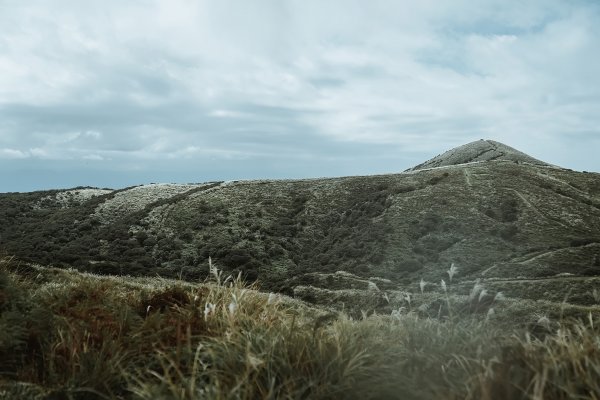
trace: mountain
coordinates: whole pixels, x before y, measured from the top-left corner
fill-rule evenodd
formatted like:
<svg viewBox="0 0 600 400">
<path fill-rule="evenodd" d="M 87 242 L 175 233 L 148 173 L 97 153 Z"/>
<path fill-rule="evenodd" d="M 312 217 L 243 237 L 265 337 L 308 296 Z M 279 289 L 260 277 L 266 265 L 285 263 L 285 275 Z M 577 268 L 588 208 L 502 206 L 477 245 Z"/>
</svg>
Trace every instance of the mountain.
<svg viewBox="0 0 600 400">
<path fill-rule="evenodd" d="M 468 293 L 477 280 L 510 296 L 525 299 L 561 302 L 567 297 L 572 304 L 584 307 L 596 302 L 593 289 L 600 281 L 600 174 L 573 171 L 544 163 L 501 143 L 485 140 L 458 147 L 399 174 L 320 179 L 235 181 L 188 184 L 153 184 L 117 190 L 86 188 L 26 193 L 0 194 L 0 251 L 30 262 L 66 267 L 103 274 L 156 275 L 194 280 L 208 276 L 208 257 L 228 273 L 241 273 L 249 280 L 259 279 L 261 287 L 334 306 L 345 306 L 351 293 L 380 303 L 381 296 L 371 297 L 371 290 L 419 290 L 420 279 L 437 288 L 442 278 L 449 282 L 447 270 L 453 262 L 458 271 L 451 282 L 457 290 Z"/>
<path fill-rule="evenodd" d="M 448 151 L 410 169 L 408 171 L 422 170 L 423 169 L 457 165 L 478 162 L 498 160 L 502 160 L 526 163 L 545 166 L 550 165 L 497 141 L 481 139 L 455 148 Z"/>
</svg>

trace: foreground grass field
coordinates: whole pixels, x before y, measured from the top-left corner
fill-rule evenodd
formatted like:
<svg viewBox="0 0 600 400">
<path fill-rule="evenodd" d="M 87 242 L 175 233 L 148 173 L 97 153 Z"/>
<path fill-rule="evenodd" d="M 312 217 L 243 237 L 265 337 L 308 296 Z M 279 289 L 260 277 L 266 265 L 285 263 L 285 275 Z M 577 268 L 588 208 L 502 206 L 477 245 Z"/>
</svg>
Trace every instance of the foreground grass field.
<svg viewBox="0 0 600 400">
<path fill-rule="evenodd" d="M 600 317 L 592 313 L 579 320 L 551 320 L 541 315 L 529 330 L 507 327 L 482 314 L 468 316 L 449 313 L 440 318 L 425 318 L 410 310 L 397 310 L 390 315 L 368 315 L 352 319 L 344 313 L 323 309 L 286 297 L 258 292 L 238 279 L 226 278 L 212 265 L 213 281 L 195 284 L 158 278 L 103 277 L 79 272 L 18 264 L 6 259 L 0 262 L 0 398 L 55 399 L 294 399 L 599 399 L 600 391 Z M 450 306 L 452 301 L 440 293 L 440 300 Z"/>
</svg>

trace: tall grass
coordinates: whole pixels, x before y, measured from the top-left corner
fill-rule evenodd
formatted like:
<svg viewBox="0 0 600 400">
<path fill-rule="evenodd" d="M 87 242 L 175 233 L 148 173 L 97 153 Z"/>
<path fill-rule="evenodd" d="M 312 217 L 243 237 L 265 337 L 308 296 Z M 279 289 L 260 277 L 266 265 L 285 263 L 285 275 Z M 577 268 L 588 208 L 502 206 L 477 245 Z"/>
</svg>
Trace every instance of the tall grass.
<svg viewBox="0 0 600 400">
<path fill-rule="evenodd" d="M 345 314 L 310 306 L 286 297 L 261 293 L 237 279 L 225 277 L 211 264 L 214 281 L 196 284 L 158 279 L 103 277 L 47 268 L 20 266 L 7 261 L 0 263 L 0 398 L 138 399 L 450 399 L 538 399 L 600 399 L 600 343 L 597 315 L 582 321 L 552 321 L 534 335 L 497 326 L 482 317 L 424 318 L 410 311 L 352 319 Z"/>
<path fill-rule="evenodd" d="M 485 369 L 477 374 L 477 383 L 471 388 L 471 397 L 482 399 L 514 398 L 543 399 L 600 399 L 600 333 L 591 314 L 588 321 L 581 321 L 560 322 L 556 331 L 541 338 L 533 337 L 527 333 L 516 337 L 510 342 L 510 346 L 504 349 L 500 359 L 491 361 Z"/>
</svg>

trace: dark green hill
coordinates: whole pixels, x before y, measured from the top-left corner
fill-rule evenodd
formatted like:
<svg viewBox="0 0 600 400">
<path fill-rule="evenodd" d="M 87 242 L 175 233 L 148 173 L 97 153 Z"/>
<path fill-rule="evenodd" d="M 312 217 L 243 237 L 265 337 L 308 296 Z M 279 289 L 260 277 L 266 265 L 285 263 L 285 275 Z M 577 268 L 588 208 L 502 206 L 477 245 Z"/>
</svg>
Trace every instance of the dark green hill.
<svg viewBox="0 0 600 400">
<path fill-rule="evenodd" d="M 263 287 L 293 293 L 294 288 L 310 284 L 332 289 L 341 270 L 355 275 L 358 282 L 379 282 L 378 286 L 411 287 L 413 291 L 420 280 L 439 283 L 452 262 L 460 272 L 453 278 L 467 288 L 476 278 L 493 282 L 495 287 L 533 298 L 546 298 L 549 293 L 572 296 L 579 304 L 594 302 L 585 277 L 600 276 L 600 174 L 577 172 L 547 165 L 498 142 L 486 141 L 456 149 L 404 173 L 390 175 L 300 180 L 218 182 L 183 185 L 147 185 L 115 191 L 81 188 L 65 191 L 1 194 L 0 199 L 0 250 L 32 262 L 62 266 L 72 266 L 84 271 L 109 274 L 156 275 L 197 279 L 208 275 L 208 256 L 228 272 L 242 272 L 249 280 L 259 279 Z M 535 290 L 526 289 L 532 280 L 540 281 Z M 480 153 L 490 146 L 495 149 Z"/>
</svg>

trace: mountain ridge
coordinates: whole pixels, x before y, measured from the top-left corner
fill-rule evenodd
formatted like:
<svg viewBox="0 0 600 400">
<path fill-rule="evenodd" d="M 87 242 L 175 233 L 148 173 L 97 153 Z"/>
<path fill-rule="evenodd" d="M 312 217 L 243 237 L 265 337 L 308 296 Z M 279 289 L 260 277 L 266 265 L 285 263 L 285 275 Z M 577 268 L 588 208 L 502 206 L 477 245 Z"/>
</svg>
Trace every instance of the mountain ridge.
<svg viewBox="0 0 600 400">
<path fill-rule="evenodd" d="M 488 143 L 475 142 L 442 154 L 406 172 L 384 175 L 331 178 L 213 182 L 198 184 L 155 184 L 110 191 L 85 188 L 69 190 L 0 195 L 0 250 L 30 262 L 77 268 L 83 271 L 105 274 L 157 275 L 195 280 L 209 275 L 206 260 L 210 257 L 228 273 L 240 273 L 250 280 L 258 279 L 263 287 L 306 299 L 319 298 L 307 285 L 330 290 L 334 281 L 355 282 L 334 274 L 340 270 L 356 275 L 359 283 L 372 278 L 385 287 L 409 288 L 421 279 L 435 283 L 447 277 L 446 271 L 452 262 L 459 267 L 458 281 L 471 282 L 481 278 L 524 298 L 539 299 L 549 296 L 558 301 L 570 292 L 575 304 L 586 305 L 593 301 L 587 277 L 600 276 L 600 174 L 565 170 L 534 159 L 505 145 L 499 146 L 503 155 L 486 161 L 471 150 L 490 147 Z M 533 279 L 542 280 L 539 286 L 546 292 L 518 290 L 520 283 Z M 560 280 L 561 274 L 582 279 Z"/>
</svg>

